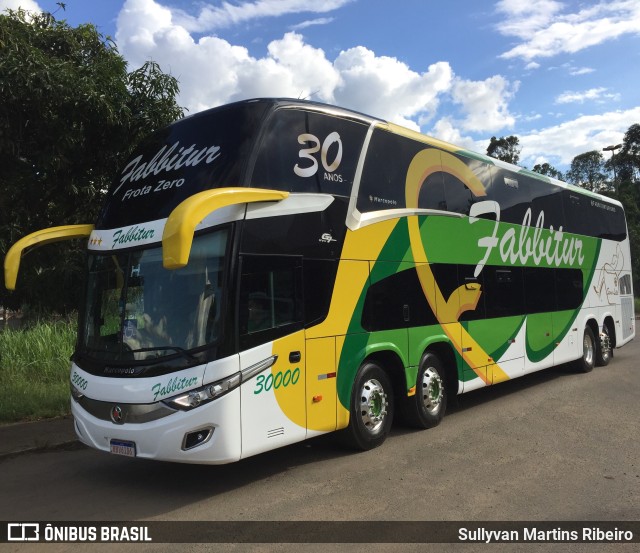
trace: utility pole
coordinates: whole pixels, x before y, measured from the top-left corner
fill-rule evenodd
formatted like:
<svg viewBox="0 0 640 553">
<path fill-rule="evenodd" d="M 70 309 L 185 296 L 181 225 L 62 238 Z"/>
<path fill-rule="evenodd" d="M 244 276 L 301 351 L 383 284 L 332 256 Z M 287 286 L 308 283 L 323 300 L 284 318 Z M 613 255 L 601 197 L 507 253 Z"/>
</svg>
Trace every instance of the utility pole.
<svg viewBox="0 0 640 553">
<path fill-rule="evenodd" d="M 617 179 L 615 163 L 615 151 L 621 148 L 623 144 L 619 144 L 615 145 L 610 145 L 603 148 L 603 151 L 611 151 L 612 155 L 612 163 L 614 175 L 614 193 L 617 195 L 618 194 Z"/>
</svg>

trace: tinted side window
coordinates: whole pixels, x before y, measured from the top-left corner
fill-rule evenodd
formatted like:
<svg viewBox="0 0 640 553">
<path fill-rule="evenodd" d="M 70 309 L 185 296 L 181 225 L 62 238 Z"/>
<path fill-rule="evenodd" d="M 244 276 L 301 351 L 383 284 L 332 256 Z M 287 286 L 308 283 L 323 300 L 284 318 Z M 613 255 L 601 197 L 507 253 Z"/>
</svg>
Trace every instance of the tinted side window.
<svg viewBox="0 0 640 553">
<path fill-rule="evenodd" d="M 325 193 L 346 196 L 350 195 L 357 165 L 368 126 L 363 123 L 347 119 L 296 109 L 280 109 L 273 114 L 262 137 L 260 148 L 251 179 L 251 186 L 296 192 L 308 192 Z"/>
<path fill-rule="evenodd" d="M 364 167 L 357 200 L 357 209 L 363 213 L 387 209 L 397 209 L 406 207 L 405 187 L 407 170 L 413 157 L 420 149 L 424 149 L 424 145 L 412 141 L 408 139 L 380 129 L 375 129 L 371 138 Z"/>
<path fill-rule="evenodd" d="M 444 173 L 444 182 L 446 205 L 447 211 L 468 215 L 472 204 L 475 202 L 474 197 L 469 188 L 460 180 L 449 173 Z"/>
<path fill-rule="evenodd" d="M 408 269 L 392 275 L 377 282 L 369 287 L 365 300 L 362 325 L 368 331 L 386 330 L 409 327 L 424 326 L 438 323 L 424 295 L 415 269 Z"/>
<path fill-rule="evenodd" d="M 562 188 L 532 179 L 530 188 L 532 200 L 532 218 L 531 225 L 535 226 L 539 216 L 540 212 L 544 212 L 544 222 L 543 227 L 547 229 L 553 226 L 554 230 L 565 227 L 565 220 L 563 211 L 562 192 Z"/>
<path fill-rule="evenodd" d="M 576 269 L 555 269 L 556 296 L 557 310 L 569 310 L 576 309 L 583 303 L 583 275 L 582 270 Z"/>
<path fill-rule="evenodd" d="M 302 327 L 302 259 L 297 257 L 271 256 L 242 256 L 241 261 L 240 300 L 239 305 L 239 322 L 240 344 L 243 349 L 270 341 Z"/>
<path fill-rule="evenodd" d="M 244 172 L 256 140 L 256 129 L 260 128 L 270 104 L 265 102 L 257 102 L 252 104 L 244 103 L 209 110 L 184 119 L 152 135 L 145 140 L 122 168 L 107 196 L 107 200 L 95 228 L 109 229 L 167 217 L 176 206 L 192 195 L 207 189 L 225 187 L 244 186 Z"/>
<path fill-rule="evenodd" d="M 305 307 L 305 325 L 308 326 L 319 323 L 325 318 L 328 313 L 336 275 L 338 263 L 332 260 L 323 260 L 305 259 L 303 263 L 303 268 Z"/>
<path fill-rule="evenodd" d="M 487 199 L 495 201 L 499 203 L 501 211 L 500 217 L 500 221 L 517 224 L 522 224 L 527 209 L 529 209 L 531 200 L 529 179 L 527 177 L 501 169 L 502 168 L 492 167 L 492 181 L 487 193 Z"/>
<path fill-rule="evenodd" d="M 626 239 L 626 227 L 623 209 L 619 206 L 584 195 L 571 189 L 565 189 L 562 196 L 566 222 L 565 231 L 576 234 L 580 234 L 605 239 L 620 241 Z"/>
<path fill-rule="evenodd" d="M 421 186 L 418 201 L 418 207 L 422 209 L 430 209 L 441 210 L 443 211 L 447 209 L 444 187 L 444 174 L 440 172 L 430 174 Z"/>
<path fill-rule="evenodd" d="M 608 230 L 607 228 L 608 233 L 601 234 L 600 237 L 602 238 L 621 241 L 627 238 L 627 230 L 625 216 L 623 208 L 619 206 L 614 206 L 607 204 L 606 208 L 607 212 Z M 592 203 L 592 210 L 596 211 L 602 209 L 600 202 L 594 200 Z"/>
<path fill-rule="evenodd" d="M 554 269 L 526 267 L 524 269 L 525 303 L 526 313 L 532 314 L 539 313 L 551 312 L 556 310 L 555 275 Z"/>
<path fill-rule="evenodd" d="M 445 195 L 447 210 L 453 212 L 468 215 L 472 204 L 476 202 L 486 200 L 484 192 L 490 189 L 492 181 L 491 168 L 490 164 L 479 160 L 456 155 L 457 161 L 464 163 L 474 175 L 476 179 L 480 181 L 484 190 L 476 190 L 477 196 L 465 183 L 452 173 L 446 172 L 444 176 L 445 184 Z M 444 161 L 444 171 L 448 162 Z M 454 168 L 453 173 L 458 172 Z"/>
<path fill-rule="evenodd" d="M 521 315 L 525 312 L 524 300 L 523 277 L 522 268 L 518 267 L 507 267 L 485 266 L 482 272 L 484 275 L 484 283 L 483 287 L 485 299 L 487 318 L 501 317 Z"/>
<path fill-rule="evenodd" d="M 568 189 L 563 191 L 562 195 L 565 218 L 565 222 L 564 231 L 575 234 L 598 236 L 601 232 L 603 226 L 607 226 L 602 217 L 590 217 L 591 205 L 591 199 Z"/>
</svg>

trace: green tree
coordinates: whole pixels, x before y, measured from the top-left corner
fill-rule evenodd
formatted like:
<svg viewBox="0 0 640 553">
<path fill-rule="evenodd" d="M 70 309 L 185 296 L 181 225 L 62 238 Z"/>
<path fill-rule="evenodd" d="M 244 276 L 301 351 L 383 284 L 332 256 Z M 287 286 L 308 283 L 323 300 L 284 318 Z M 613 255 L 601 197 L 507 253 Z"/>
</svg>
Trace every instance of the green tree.
<svg viewBox="0 0 640 553">
<path fill-rule="evenodd" d="M 640 180 L 640 124 L 632 124 L 624 135 L 623 146 L 619 153 L 612 157 L 609 161 L 611 165 L 615 164 L 618 181 L 622 183 L 628 181 L 628 182 Z"/>
<path fill-rule="evenodd" d="M 620 184 L 618 192 L 618 198 L 624 206 L 630 242 L 632 271 L 634 292 L 637 297 L 640 292 L 640 190 L 637 184 L 627 181 Z"/>
<path fill-rule="evenodd" d="M 95 219 L 103 197 L 118 168 L 136 145 L 145 135 L 181 117 L 184 113 L 175 101 L 179 90 L 176 78 L 162 72 L 156 63 L 149 62 L 133 72 L 127 72 L 127 64 L 110 38 L 103 36 L 91 23 L 73 27 L 47 13 L 36 14 L 9 10 L 0 16 L 0 167 L 0 255 L 3 259 L 9 247 L 24 235 L 39 229 L 65 224 L 90 223 Z M 79 298 L 83 243 L 67 243 L 35 250 L 23 262 L 16 292 L 10 294 L 0 286 L 0 305 L 16 308 L 26 301 L 40 309 L 63 311 L 74 308 Z"/>
<path fill-rule="evenodd" d="M 567 173 L 567 180 L 571 183 L 589 190 L 601 192 L 610 188 L 610 183 L 605 172 L 605 162 L 601 151 L 593 150 L 574 157 L 571 163 L 571 167 Z"/>
<path fill-rule="evenodd" d="M 640 294 L 640 190 L 639 186 L 640 182 L 640 124 L 632 124 L 625 134 L 622 149 L 608 161 L 612 169 L 614 162 L 617 178 L 618 198 L 624 206 L 629 233 L 634 290 L 636 295 Z"/>
<path fill-rule="evenodd" d="M 537 164 L 533 167 L 533 171 L 538 173 L 544 175 L 560 180 L 564 180 L 564 176 L 561 171 L 558 170 L 549 164 L 546 162 L 542 164 Z"/>
<path fill-rule="evenodd" d="M 486 152 L 488 156 L 516 165 L 519 160 L 519 156 L 521 149 L 519 145 L 519 139 L 515 136 L 511 135 L 506 137 L 496 138 L 495 136 L 491 137 L 489 145 Z"/>
</svg>

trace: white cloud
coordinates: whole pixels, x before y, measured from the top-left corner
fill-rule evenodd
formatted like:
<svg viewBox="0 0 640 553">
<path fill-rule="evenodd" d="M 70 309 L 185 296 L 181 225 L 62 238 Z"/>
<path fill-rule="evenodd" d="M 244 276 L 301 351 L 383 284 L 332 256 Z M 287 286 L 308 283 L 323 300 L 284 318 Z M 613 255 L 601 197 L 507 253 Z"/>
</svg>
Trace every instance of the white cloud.
<svg viewBox="0 0 640 553">
<path fill-rule="evenodd" d="M 308 98 L 342 105 L 417 129 L 415 120 L 428 121 L 436 111 L 440 96 L 450 89 L 454 73 L 447 62 L 433 63 L 424 73 L 414 71 L 395 58 L 380 56 L 361 46 L 341 52 L 335 60 L 328 59 L 324 51 L 307 44 L 302 35 L 291 31 L 268 45 L 266 55 L 261 58 L 252 57 L 247 49 L 214 36 L 206 36 L 196 41 L 188 30 L 176 20 L 174 12 L 152 0 L 127 0 L 118 18 L 116 38 L 119 48 L 132 66 L 138 66 L 151 58 L 157 61 L 163 69 L 175 75 L 180 81 L 180 104 L 186 106 L 191 113 L 235 100 L 260 96 L 282 96 Z"/>
<path fill-rule="evenodd" d="M 572 13 L 563 13 L 564 4 L 551 0 L 541 0 L 534 2 L 527 0 L 501 0 L 496 7 L 498 12 L 506 17 L 497 27 L 500 33 L 520 39 L 520 43 L 500 56 L 507 59 L 519 58 L 529 62 L 537 58 L 551 57 L 560 53 L 573 53 L 618 37 L 625 34 L 640 34 L 640 2 L 636 0 L 617 0 L 595 4 Z"/>
<path fill-rule="evenodd" d="M 515 118 L 509 111 L 508 104 L 518 90 L 519 82 L 510 83 L 503 76 L 497 75 L 482 81 L 472 81 L 456 78 L 453 84 L 451 95 L 454 102 L 460 105 L 462 110 L 465 115 L 464 119 L 458 122 L 462 129 L 469 132 L 496 132 L 502 129 L 514 127 Z"/>
<path fill-rule="evenodd" d="M 454 123 L 449 117 L 444 117 L 439 120 L 436 123 L 428 133 L 434 137 L 454 145 L 460 147 L 477 152 L 485 152 L 490 140 L 480 141 L 476 141 L 469 136 L 465 136 L 461 134 L 459 126 Z"/>
<path fill-rule="evenodd" d="M 503 14 L 507 17 L 498 26 L 499 33 L 509 36 L 514 36 L 525 39 L 542 29 L 548 26 L 562 8 L 562 4 L 554 0 L 537 0 L 535 3 L 530 0 L 500 0 L 496 5 L 496 12 Z"/>
<path fill-rule="evenodd" d="M 607 88 L 603 87 L 599 87 L 580 92 L 571 91 L 567 91 L 559 95 L 555 100 L 555 104 L 582 103 L 586 101 L 594 101 L 601 103 L 620 100 L 620 94 L 614 93 L 607 93 Z"/>
<path fill-rule="evenodd" d="M 450 89 L 453 73 L 449 63 L 439 62 L 430 65 L 427 71 L 421 74 L 412 70 L 405 64 L 394 58 L 376 55 L 365 47 L 359 46 L 340 53 L 334 64 L 341 77 L 341 83 L 335 92 L 335 98 L 340 105 L 369 113 L 415 129 L 418 125 L 409 118 L 418 116 L 425 120 L 433 116 L 437 108 L 440 94 Z"/>
<path fill-rule="evenodd" d="M 519 137 L 522 148 L 520 159 L 523 164 L 532 167 L 536 159 L 552 160 L 549 163 L 569 165 L 575 156 L 591 150 L 600 150 L 607 145 L 621 143 L 625 133 L 631 125 L 640 121 L 640 106 L 632 109 L 607 112 L 597 115 L 585 115 L 571 121 L 567 121 L 555 126 L 533 132 Z"/>
<path fill-rule="evenodd" d="M 34 12 L 41 12 L 42 10 L 36 1 L 32 0 L 0 0 L 0 13 L 1 13 L 8 9 L 15 10 L 22 7 L 25 11 Z"/>
<path fill-rule="evenodd" d="M 586 67 L 582 67 L 584 68 L 575 68 L 571 69 L 570 74 L 570 75 L 575 76 L 583 75 L 588 74 L 595 72 L 595 69 Z"/>
<path fill-rule="evenodd" d="M 520 116 L 518 119 L 526 122 L 530 122 L 541 119 L 542 115 L 538 113 L 532 113 L 532 114 L 524 116 Z"/>
<path fill-rule="evenodd" d="M 315 26 L 326 25 L 333 22 L 335 18 L 316 18 L 316 19 L 304 21 L 298 24 L 290 26 L 290 30 L 299 31 L 309 27 Z"/>
<path fill-rule="evenodd" d="M 177 23 L 192 32 L 205 32 L 228 27 L 255 19 L 280 16 L 295 13 L 326 13 L 337 9 L 354 0 L 324 0 L 320 2 L 310 2 L 306 0 L 258 0 L 251 2 L 242 2 L 234 4 L 224 1 L 220 6 L 204 5 L 199 14 L 195 17 L 183 10 L 175 10 Z"/>
</svg>

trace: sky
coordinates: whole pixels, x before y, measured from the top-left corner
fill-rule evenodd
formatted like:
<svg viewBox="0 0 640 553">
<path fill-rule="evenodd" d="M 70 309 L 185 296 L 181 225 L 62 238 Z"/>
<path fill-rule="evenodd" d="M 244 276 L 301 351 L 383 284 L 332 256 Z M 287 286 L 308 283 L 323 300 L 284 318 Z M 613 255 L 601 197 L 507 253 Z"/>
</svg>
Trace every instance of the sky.
<svg viewBox="0 0 640 553">
<path fill-rule="evenodd" d="M 179 104 L 192 113 L 242 99 L 271 96 L 301 98 L 338 105 L 391 121 L 484 154 L 491 137 L 517 135 L 522 148 L 519 164 L 530 168 L 544 161 L 564 171 L 576 155 L 622 142 L 625 131 L 640 120 L 640 0 L 325 0 L 317 2 L 306 0 L 64 0 L 64 11 L 51 0 L 0 0 L 0 12 L 7 8 L 48 11 L 72 25 L 92 22 L 102 34 L 111 36 L 132 71 L 151 59 L 180 81 Z"/>
</svg>

